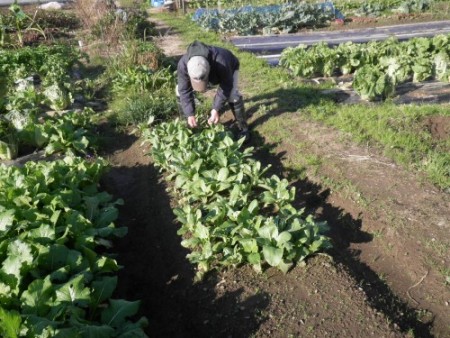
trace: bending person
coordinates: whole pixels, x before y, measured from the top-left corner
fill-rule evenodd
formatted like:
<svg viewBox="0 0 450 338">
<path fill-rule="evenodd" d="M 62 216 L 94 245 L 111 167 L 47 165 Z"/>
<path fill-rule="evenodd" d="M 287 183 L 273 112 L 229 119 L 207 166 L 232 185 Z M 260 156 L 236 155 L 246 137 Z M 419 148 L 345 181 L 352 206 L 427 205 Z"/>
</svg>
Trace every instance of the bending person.
<svg viewBox="0 0 450 338">
<path fill-rule="evenodd" d="M 188 46 L 187 53 L 183 55 L 178 63 L 177 72 L 178 83 L 176 88 L 176 92 L 179 112 L 187 118 L 188 125 L 192 128 L 196 127 L 194 91 L 201 92 L 205 92 L 209 83 L 213 85 L 219 85 L 215 95 L 208 124 L 217 124 L 219 121 L 219 115 L 221 110 L 228 101 L 239 129 L 239 136 L 244 137 L 248 140 L 250 136 L 247 121 L 242 94 L 238 92 L 238 76 L 240 63 L 237 57 L 230 51 L 226 49 L 214 46 L 210 46 L 198 41 L 195 41 Z"/>
</svg>

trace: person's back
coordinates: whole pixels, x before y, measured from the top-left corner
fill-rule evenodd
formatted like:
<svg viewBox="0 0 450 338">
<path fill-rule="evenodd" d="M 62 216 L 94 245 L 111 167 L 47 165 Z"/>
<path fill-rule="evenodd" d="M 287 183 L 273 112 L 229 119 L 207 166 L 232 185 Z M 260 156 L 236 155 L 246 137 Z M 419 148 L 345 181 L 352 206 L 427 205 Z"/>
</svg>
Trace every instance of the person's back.
<svg viewBox="0 0 450 338">
<path fill-rule="evenodd" d="M 230 51 L 224 48 L 206 45 L 198 41 L 194 41 L 188 48 L 186 54 L 182 56 L 178 63 L 177 74 L 178 81 L 176 92 L 180 114 L 183 114 L 187 119 L 190 127 L 196 127 L 194 91 L 202 92 L 206 91 L 208 83 L 219 86 L 214 98 L 213 107 L 211 111 L 211 116 L 208 121 L 211 125 L 219 123 L 219 113 L 228 101 L 242 135 L 248 138 L 249 134 L 242 95 L 238 92 L 238 75 L 240 63 L 237 57 Z"/>
</svg>

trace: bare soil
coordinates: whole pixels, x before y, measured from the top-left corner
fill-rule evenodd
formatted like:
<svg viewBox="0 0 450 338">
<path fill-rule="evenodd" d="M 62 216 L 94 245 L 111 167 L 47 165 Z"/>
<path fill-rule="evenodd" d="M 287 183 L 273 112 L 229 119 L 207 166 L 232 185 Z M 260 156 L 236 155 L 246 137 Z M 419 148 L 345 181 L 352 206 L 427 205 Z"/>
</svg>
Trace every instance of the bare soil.
<svg viewBox="0 0 450 338">
<path fill-rule="evenodd" d="M 148 334 L 153 337 L 356 337 L 450 337 L 450 288 L 444 277 L 449 261 L 450 197 L 429 184 L 418 174 L 401 168 L 375 150 L 357 146 L 340 132 L 305 119 L 298 114 L 277 114 L 255 115 L 250 120 L 253 131 L 252 145 L 257 146 L 256 157 L 265 164 L 272 164 L 272 171 L 280 176 L 289 174 L 298 192 L 298 204 L 330 224 L 334 248 L 327 253 L 309 259 L 306 266 L 297 266 L 286 275 L 271 269 L 259 275 L 246 266 L 209 274 L 203 282 L 193 283 L 194 270 L 185 257 L 187 253 L 180 245 L 180 239 L 171 209 L 176 203 L 166 191 L 164 182 L 135 136 L 122 135 L 105 125 L 103 132 L 107 141 L 104 156 L 108 157 L 113 166 L 103 183 L 107 189 L 126 201 L 120 212 L 120 223 L 129 227 L 129 235 L 118 243 L 119 263 L 125 267 L 120 271 L 118 297 L 142 300 L 141 313 L 150 319 Z M 291 156 L 297 156 L 296 144 L 307 143 L 310 153 L 321 157 L 324 162 L 319 172 L 310 172 L 307 179 L 294 179 L 285 166 Z M 283 121 L 291 136 L 279 144 L 257 147 L 266 141 L 261 131 L 268 118 Z M 184 52 L 185 44 L 166 26 L 160 38 L 160 47 L 176 58 Z M 435 137 L 448 137 L 448 120 L 437 117 L 423 123 Z M 329 182 L 348 186 L 338 189 Z"/>
</svg>

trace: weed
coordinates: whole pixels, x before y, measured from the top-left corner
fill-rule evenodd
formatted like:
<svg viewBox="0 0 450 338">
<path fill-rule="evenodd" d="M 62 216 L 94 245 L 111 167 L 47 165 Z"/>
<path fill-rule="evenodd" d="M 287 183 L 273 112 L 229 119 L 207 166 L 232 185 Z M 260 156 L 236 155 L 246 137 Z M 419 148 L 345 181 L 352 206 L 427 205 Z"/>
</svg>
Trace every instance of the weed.
<svg viewBox="0 0 450 338">
<path fill-rule="evenodd" d="M 425 246 L 428 248 L 433 250 L 438 257 L 445 258 L 449 254 L 450 250 L 450 245 L 449 243 L 445 243 L 437 239 L 433 238 L 432 239 L 425 241 Z"/>
<path fill-rule="evenodd" d="M 380 229 L 373 232 L 373 237 L 376 238 L 381 238 L 383 235 L 384 230 L 382 229 Z"/>
</svg>

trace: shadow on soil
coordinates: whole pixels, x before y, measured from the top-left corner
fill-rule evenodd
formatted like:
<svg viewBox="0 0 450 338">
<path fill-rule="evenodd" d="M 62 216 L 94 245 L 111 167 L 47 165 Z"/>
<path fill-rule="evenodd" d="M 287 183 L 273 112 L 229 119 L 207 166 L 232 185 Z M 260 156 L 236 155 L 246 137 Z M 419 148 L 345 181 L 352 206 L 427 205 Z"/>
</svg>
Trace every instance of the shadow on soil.
<svg viewBox="0 0 450 338">
<path fill-rule="evenodd" d="M 235 290 L 221 289 L 221 282 L 216 274 L 212 273 L 200 283 L 193 283 L 195 271 L 186 258 L 188 252 L 180 246 L 181 239 L 178 233 L 165 183 L 160 181 L 160 175 L 152 163 L 143 164 L 130 153 L 127 160 L 117 158 L 113 159 L 114 165 L 102 183 L 108 191 L 118 198 L 123 198 L 126 204 L 121 208 L 118 224 L 128 227 L 128 235 L 117 241 L 114 250 L 118 255 L 118 263 L 123 267 L 119 272 L 119 282 L 115 297 L 130 300 L 141 300 L 140 315 L 148 317 L 149 325 L 146 330 L 150 337 L 226 337 L 233 336 L 248 337 L 258 330 L 259 326 L 265 319 L 261 314 L 268 305 L 268 295 L 261 293 L 244 298 L 244 290 L 240 289 Z M 132 147 L 136 147 L 136 137 L 115 133 L 110 129 L 103 141 L 108 154 L 112 154 L 119 150 L 123 152 Z"/>
<path fill-rule="evenodd" d="M 361 243 L 370 242 L 374 236 L 362 230 L 362 220 L 354 217 L 343 209 L 338 208 L 327 202 L 330 191 L 317 184 L 305 179 L 298 179 L 291 184 L 296 188 L 297 198 L 293 205 L 298 208 L 305 208 L 308 214 L 314 214 L 319 221 L 326 220 L 330 228 L 328 235 L 333 241 L 333 249 L 329 252 L 333 257 L 335 262 L 342 264 L 366 294 L 369 305 L 386 316 L 391 323 L 396 326 L 404 333 L 413 330 L 416 336 L 423 337 L 432 337 L 431 330 L 432 322 L 424 323 L 418 320 L 418 315 L 415 309 L 411 308 L 403 301 L 393 293 L 383 279 L 366 264 L 359 260 L 359 253 L 351 248 L 351 243 Z M 268 144 L 261 135 L 254 131 L 252 135 L 252 144 L 256 149 L 255 157 L 265 165 L 272 164 L 270 174 L 275 174 L 279 176 L 298 177 L 300 173 L 290 173 L 282 164 L 283 153 L 274 154 L 271 150 L 276 148 L 277 144 Z M 268 117 L 263 116 L 255 121 L 260 124 Z M 265 145 L 259 148 L 255 145 Z"/>
<path fill-rule="evenodd" d="M 333 100 L 323 94 L 320 89 L 307 87 L 303 88 L 279 89 L 269 94 L 265 94 L 260 96 L 254 96 L 245 102 L 251 107 L 247 110 L 247 115 L 252 116 L 263 105 L 267 107 L 277 107 L 277 108 L 254 119 L 251 124 L 253 127 L 259 125 L 263 124 L 273 117 L 283 114 L 289 113 L 293 113 L 300 109 L 313 105 L 318 105 L 325 100 L 331 101 Z"/>
</svg>

